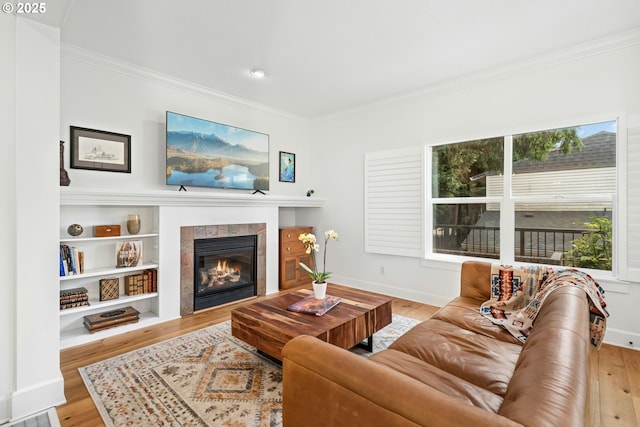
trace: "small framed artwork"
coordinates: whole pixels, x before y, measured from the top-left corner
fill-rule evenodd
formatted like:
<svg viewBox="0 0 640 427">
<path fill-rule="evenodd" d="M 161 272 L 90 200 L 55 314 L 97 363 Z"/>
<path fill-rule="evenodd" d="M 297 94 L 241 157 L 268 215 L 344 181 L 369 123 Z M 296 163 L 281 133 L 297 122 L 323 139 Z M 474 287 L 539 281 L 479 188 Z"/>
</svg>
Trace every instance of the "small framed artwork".
<svg viewBox="0 0 640 427">
<path fill-rule="evenodd" d="M 131 173 L 131 136 L 122 134 L 72 126 L 70 128 L 70 137 L 71 141 L 70 150 L 70 167 L 76 169 L 81 169 L 116 172 Z"/>
<path fill-rule="evenodd" d="M 291 153 L 285 152 L 280 151 L 279 166 L 279 181 L 284 182 L 288 182 L 295 183 L 295 154 Z"/>
</svg>

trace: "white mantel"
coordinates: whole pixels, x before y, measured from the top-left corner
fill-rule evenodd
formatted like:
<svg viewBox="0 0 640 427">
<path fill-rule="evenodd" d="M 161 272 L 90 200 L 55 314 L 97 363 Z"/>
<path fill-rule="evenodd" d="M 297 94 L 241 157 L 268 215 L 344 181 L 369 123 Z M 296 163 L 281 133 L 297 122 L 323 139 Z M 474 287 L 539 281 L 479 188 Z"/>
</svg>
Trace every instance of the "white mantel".
<svg viewBox="0 0 640 427">
<path fill-rule="evenodd" d="M 110 190 L 79 189 L 71 187 L 60 187 L 60 205 L 127 205 L 150 206 L 180 206 L 203 207 L 269 207 L 300 208 L 323 207 L 325 200 L 314 196 L 310 197 L 299 197 L 283 196 L 246 192 L 234 192 L 230 190 L 221 190 L 217 192 L 193 191 L 195 190 L 182 191 L 172 190 L 174 191 L 153 190 L 141 192 L 114 191 Z"/>
</svg>

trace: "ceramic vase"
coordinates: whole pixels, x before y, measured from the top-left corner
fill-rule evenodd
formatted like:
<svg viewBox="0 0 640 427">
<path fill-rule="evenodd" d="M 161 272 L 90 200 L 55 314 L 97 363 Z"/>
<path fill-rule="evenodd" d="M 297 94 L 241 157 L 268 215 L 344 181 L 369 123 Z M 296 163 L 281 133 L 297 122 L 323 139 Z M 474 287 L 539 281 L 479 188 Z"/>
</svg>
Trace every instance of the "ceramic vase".
<svg viewBox="0 0 640 427">
<path fill-rule="evenodd" d="M 80 236 L 83 232 L 83 227 L 79 224 L 73 224 L 69 226 L 67 230 L 68 234 L 74 237 L 76 237 Z"/>
<path fill-rule="evenodd" d="M 316 299 L 321 300 L 325 299 L 326 295 L 327 283 L 325 282 L 317 282 L 313 281 L 313 285 L 314 297 Z"/>
<path fill-rule="evenodd" d="M 130 234 L 134 235 L 139 233 L 141 224 L 140 221 L 140 216 L 137 214 L 131 214 L 133 215 L 128 215 L 127 220 L 127 229 L 129 233 Z"/>
</svg>

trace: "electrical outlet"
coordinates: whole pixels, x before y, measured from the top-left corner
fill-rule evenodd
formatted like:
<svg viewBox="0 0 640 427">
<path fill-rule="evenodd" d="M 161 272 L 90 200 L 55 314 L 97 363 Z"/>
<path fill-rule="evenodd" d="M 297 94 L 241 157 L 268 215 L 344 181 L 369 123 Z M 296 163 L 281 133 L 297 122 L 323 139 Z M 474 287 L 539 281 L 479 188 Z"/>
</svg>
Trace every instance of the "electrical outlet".
<svg viewBox="0 0 640 427">
<path fill-rule="evenodd" d="M 385 274 L 385 268 L 384 266 L 380 266 L 380 274 L 383 275 Z"/>
</svg>

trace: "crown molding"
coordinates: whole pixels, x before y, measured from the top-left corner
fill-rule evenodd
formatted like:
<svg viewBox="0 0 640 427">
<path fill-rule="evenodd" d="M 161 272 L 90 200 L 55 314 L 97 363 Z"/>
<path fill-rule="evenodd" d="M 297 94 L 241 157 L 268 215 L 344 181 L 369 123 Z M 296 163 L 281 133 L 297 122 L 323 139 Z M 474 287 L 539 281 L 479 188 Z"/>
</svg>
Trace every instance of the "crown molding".
<svg viewBox="0 0 640 427">
<path fill-rule="evenodd" d="M 622 49 L 629 48 L 640 44 L 640 29 L 634 29 L 550 52 L 535 57 L 455 78 L 426 86 L 420 89 L 390 97 L 320 117 L 311 119 L 232 95 L 226 92 L 203 86 L 86 49 L 66 43 L 61 43 L 61 57 L 102 68 L 153 83 L 180 90 L 237 106 L 244 106 L 289 118 L 306 122 L 320 122 L 403 101 L 426 95 L 431 95 L 448 91 L 461 90 L 470 86 L 487 84 L 498 80 L 525 74 L 534 71 L 540 70 Z"/>
<path fill-rule="evenodd" d="M 460 77 L 429 85 L 422 88 L 362 105 L 314 119 L 314 123 L 346 116 L 363 111 L 409 100 L 426 95 L 432 95 L 449 91 L 461 90 L 469 87 L 487 84 L 495 81 L 517 76 L 564 64 L 607 53 L 640 45 L 640 28 L 629 31 L 618 33 L 579 44 L 566 48 L 557 50 L 531 58 L 497 67 L 493 67 L 479 72 L 470 73 Z"/>
<path fill-rule="evenodd" d="M 308 122 L 307 118 L 252 101 L 218 90 L 194 83 L 125 61 L 121 60 L 67 43 L 61 43 L 61 57 L 70 60 L 90 65 L 125 75 L 129 77 L 160 85 L 229 104 L 236 107 L 241 106 L 259 110 L 291 119 Z"/>
</svg>

